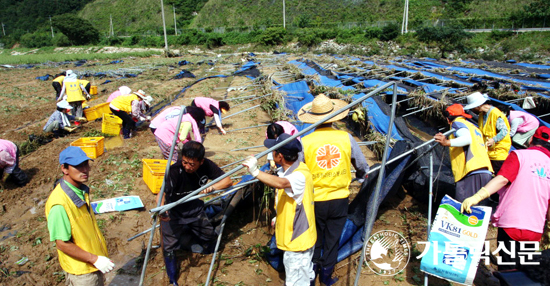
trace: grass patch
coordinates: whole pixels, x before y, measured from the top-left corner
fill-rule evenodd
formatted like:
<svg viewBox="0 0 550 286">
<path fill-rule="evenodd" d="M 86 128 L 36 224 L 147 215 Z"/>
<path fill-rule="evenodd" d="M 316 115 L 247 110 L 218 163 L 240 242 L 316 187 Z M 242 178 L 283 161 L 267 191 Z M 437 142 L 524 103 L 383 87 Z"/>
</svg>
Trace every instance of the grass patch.
<svg viewBox="0 0 550 286">
<path fill-rule="evenodd" d="M 18 55 L 12 55 L 6 50 L 0 54 L 0 64 L 18 65 L 21 64 L 34 64 L 50 62 L 62 62 L 66 61 L 89 60 L 118 59 L 128 57 L 149 57 L 153 55 L 160 55 L 162 52 L 154 51 L 132 52 L 113 53 L 109 54 L 105 53 L 82 53 L 68 54 L 56 52 L 52 50 L 37 52 L 37 53 Z M 15 50 L 9 50 L 13 52 Z"/>
</svg>

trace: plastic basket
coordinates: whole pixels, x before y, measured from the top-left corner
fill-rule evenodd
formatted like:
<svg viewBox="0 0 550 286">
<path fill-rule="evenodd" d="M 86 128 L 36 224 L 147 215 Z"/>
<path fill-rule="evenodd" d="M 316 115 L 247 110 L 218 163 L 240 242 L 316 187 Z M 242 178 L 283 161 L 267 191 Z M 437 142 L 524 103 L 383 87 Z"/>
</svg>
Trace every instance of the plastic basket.
<svg viewBox="0 0 550 286">
<path fill-rule="evenodd" d="M 159 193 L 161 187 L 163 182 L 167 161 L 162 159 L 142 159 L 143 165 L 143 179 L 153 194 Z"/>
<path fill-rule="evenodd" d="M 100 156 L 104 153 L 104 137 L 84 137 L 70 143 L 70 146 L 76 146 L 81 148 L 87 155 L 89 158 L 94 159 Z"/>
<path fill-rule="evenodd" d="M 106 114 L 111 114 L 111 111 L 109 105 L 111 104 L 107 102 L 95 106 L 84 109 L 84 113 L 86 118 L 88 121 L 92 121 L 98 118 L 101 118 L 103 114 L 108 113 Z"/>
<path fill-rule="evenodd" d="M 112 115 L 103 113 L 103 117 L 102 128 L 102 133 L 109 135 L 119 135 L 121 130 L 122 120 L 117 116 Z"/>
</svg>

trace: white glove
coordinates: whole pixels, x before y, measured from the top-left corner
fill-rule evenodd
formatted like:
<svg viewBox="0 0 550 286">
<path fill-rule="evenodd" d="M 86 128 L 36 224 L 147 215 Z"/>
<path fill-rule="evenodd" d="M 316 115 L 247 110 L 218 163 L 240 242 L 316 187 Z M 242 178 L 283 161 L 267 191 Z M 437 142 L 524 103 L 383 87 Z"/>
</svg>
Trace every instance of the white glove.
<svg viewBox="0 0 550 286">
<path fill-rule="evenodd" d="M 139 121 L 144 121 L 147 119 L 144 117 L 140 116 L 139 119 Z"/>
<path fill-rule="evenodd" d="M 148 121 L 152 120 L 151 119 L 151 116 L 147 116 L 144 118 Z"/>
<path fill-rule="evenodd" d="M 108 258 L 104 256 L 98 256 L 98 258 L 96 262 L 93 265 L 99 270 L 103 273 L 107 273 L 114 269 L 115 264 Z"/>
<path fill-rule="evenodd" d="M 87 99 L 91 99 L 91 95 L 89 94 L 87 94 L 86 97 Z"/>
<path fill-rule="evenodd" d="M 257 177 L 260 171 L 257 167 L 257 160 L 255 157 L 249 156 L 247 159 L 242 162 L 242 165 L 247 167 L 248 169 L 248 171 L 253 177 Z"/>
<path fill-rule="evenodd" d="M 223 135 L 226 135 L 226 131 L 223 129 L 220 130 Z"/>
</svg>

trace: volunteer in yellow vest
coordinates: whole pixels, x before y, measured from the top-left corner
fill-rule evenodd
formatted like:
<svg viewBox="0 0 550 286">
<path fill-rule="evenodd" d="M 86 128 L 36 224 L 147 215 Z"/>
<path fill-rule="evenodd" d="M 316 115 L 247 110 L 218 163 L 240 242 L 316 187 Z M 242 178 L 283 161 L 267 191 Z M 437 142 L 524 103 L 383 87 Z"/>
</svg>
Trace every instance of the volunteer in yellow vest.
<svg viewBox="0 0 550 286">
<path fill-rule="evenodd" d="M 305 162 L 312 174 L 314 186 L 315 213 L 318 238 L 316 243 L 313 261 L 315 270 L 319 272 L 320 282 L 326 285 L 332 285 L 338 280 L 331 278 L 337 260 L 339 241 L 342 232 L 348 215 L 348 206 L 349 186 L 351 182 L 351 165 L 355 166 L 356 176 L 361 183 L 366 177 L 369 167 L 357 143 L 349 133 L 332 128 L 332 123 L 343 118 L 348 114 L 348 109 L 323 123 L 316 128 L 314 132 L 302 138 L 302 143 L 304 150 Z M 347 103 L 342 100 L 331 99 L 320 93 L 311 103 L 305 105 L 298 113 L 298 118 L 304 123 L 314 123 L 344 107 Z"/>
<path fill-rule="evenodd" d="M 491 163 L 487 154 L 482 133 L 476 126 L 467 120 L 467 118 L 472 118 L 472 116 L 464 112 L 462 105 L 458 104 L 453 104 L 445 109 L 443 113 L 448 122 L 455 131 L 448 140 L 441 132 L 434 136 L 435 141 L 441 145 L 449 148 L 452 170 L 454 175 L 456 186 L 456 192 L 454 198 L 461 202 L 465 199 L 473 195 L 482 187 L 492 179 L 492 168 Z M 486 201 L 484 205 L 489 205 Z"/>
<path fill-rule="evenodd" d="M 57 101 L 65 100 L 73 107 L 72 111 L 72 115 L 76 117 L 77 120 L 82 121 L 87 121 L 83 116 L 83 110 L 82 103 L 91 97 L 89 93 L 90 89 L 90 85 L 89 81 L 83 80 L 79 80 L 76 74 L 71 70 L 66 70 L 66 76 L 63 80 L 62 88 Z"/>
<path fill-rule="evenodd" d="M 60 92 L 61 94 L 62 84 L 64 79 L 66 75 L 66 73 L 65 71 L 61 73 L 55 75 L 53 81 L 52 80 L 52 85 L 56 93 L 56 99 L 59 98 Z"/>
<path fill-rule="evenodd" d="M 122 130 L 124 138 L 125 139 L 131 138 L 136 128 L 136 122 L 134 119 L 141 121 L 148 121 L 152 118 L 144 114 L 142 106 L 142 102 L 146 105 L 150 107 L 152 103 L 153 99 L 151 96 L 147 96 L 143 90 L 139 90 L 131 94 L 122 95 L 115 98 L 110 104 L 110 108 L 114 115 L 118 116 L 123 121 L 122 126 Z"/>
<path fill-rule="evenodd" d="M 88 181 L 90 167 L 89 162 L 90 158 L 79 147 L 71 146 L 61 152 L 59 159 L 63 177 L 50 195 L 46 203 L 45 208 L 50 240 L 56 243 L 59 261 L 63 270 L 68 273 L 66 280 L 66 285 L 104 285 L 104 279 L 103 274 L 113 270 L 115 264 L 109 259 L 105 240 L 98 226 L 93 210 L 91 210 L 89 189 L 84 183 Z"/>
<path fill-rule="evenodd" d="M 463 108 L 466 110 L 470 109 L 474 112 L 479 115 L 478 125 L 485 139 L 485 144 L 488 149 L 488 155 L 492 165 L 495 174 L 498 173 L 503 163 L 508 156 L 511 147 L 510 126 L 507 118 L 499 109 L 489 104 L 489 99 L 487 95 L 476 92 L 467 97 L 467 105 Z"/>
<path fill-rule="evenodd" d="M 260 181 L 267 185 L 277 189 L 277 198 L 275 232 L 277 247 L 284 251 L 283 261 L 286 276 L 285 285 L 309 285 L 314 282 L 315 276 L 312 264 L 313 253 L 317 237 L 315 221 L 313 194 L 313 183 L 311 174 L 307 166 L 298 159 L 298 153 L 302 151 L 301 142 L 294 139 L 272 152 L 274 162 L 282 166 L 276 176 L 260 171 L 257 166 L 257 158 L 249 156 L 242 164 L 247 167 L 249 172 Z M 265 147 L 270 148 L 288 139 L 290 135 L 284 133 L 275 139 L 267 139 L 263 142 Z"/>
</svg>

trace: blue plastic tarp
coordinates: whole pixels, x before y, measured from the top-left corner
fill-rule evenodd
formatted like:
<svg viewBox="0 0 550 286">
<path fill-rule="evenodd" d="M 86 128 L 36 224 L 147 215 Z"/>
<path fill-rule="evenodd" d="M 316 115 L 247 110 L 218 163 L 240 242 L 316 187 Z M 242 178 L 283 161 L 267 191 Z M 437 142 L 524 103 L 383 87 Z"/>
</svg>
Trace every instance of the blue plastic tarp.
<svg viewBox="0 0 550 286">
<path fill-rule="evenodd" d="M 368 120 L 379 133 L 383 134 L 387 134 L 389 123 L 390 117 L 384 114 L 384 113 L 376 103 L 372 97 L 370 97 L 364 101 L 362 105 L 367 108 Z M 392 134 L 391 138 L 398 140 L 404 140 L 403 139 L 398 132 L 395 123 L 392 129 Z M 355 100 L 365 95 L 364 93 L 360 93 L 353 96 L 354 101 Z"/>
</svg>

